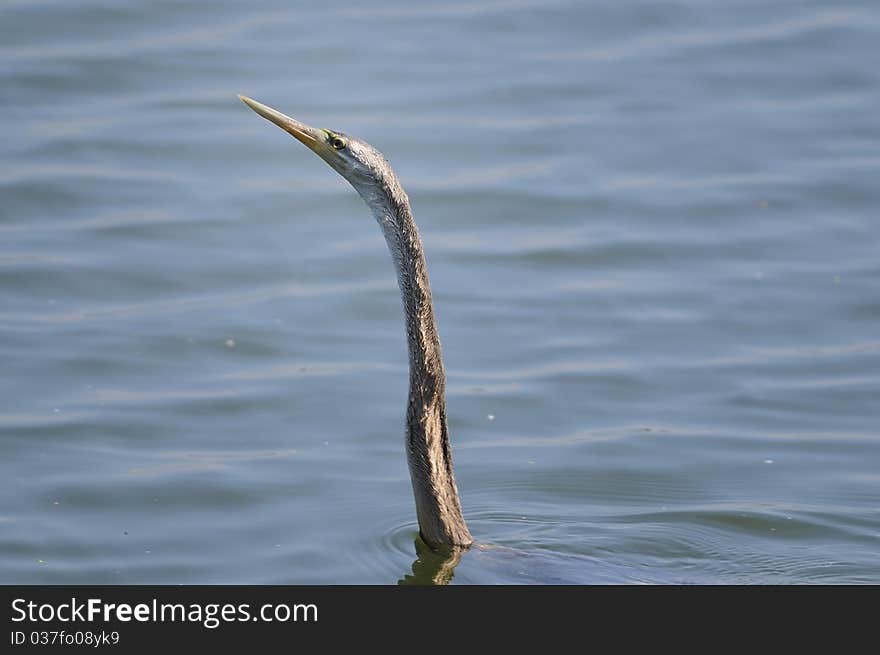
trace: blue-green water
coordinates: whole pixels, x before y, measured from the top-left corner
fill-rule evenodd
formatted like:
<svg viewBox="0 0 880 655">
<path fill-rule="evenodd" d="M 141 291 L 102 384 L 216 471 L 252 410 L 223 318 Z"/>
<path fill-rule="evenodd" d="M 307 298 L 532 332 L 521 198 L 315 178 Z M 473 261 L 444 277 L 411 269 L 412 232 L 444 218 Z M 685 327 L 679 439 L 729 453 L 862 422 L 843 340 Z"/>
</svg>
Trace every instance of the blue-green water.
<svg viewBox="0 0 880 655">
<path fill-rule="evenodd" d="M 401 307 L 391 262 L 376 224 L 354 191 L 312 153 L 240 104 L 243 92 L 311 124 L 359 135 L 387 154 L 409 194 L 424 238 L 449 380 L 450 427 L 465 515 L 482 548 L 463 555 L 453 582 L 880 582 L 880 10 L 872 2 L 488 2 L 285 3 L 16 0 L 0 3 L 0 481 L 0 583 L 394 583 L 412 571 L 416 523 L 402 440 L 407 377 Z"/>
</svg>

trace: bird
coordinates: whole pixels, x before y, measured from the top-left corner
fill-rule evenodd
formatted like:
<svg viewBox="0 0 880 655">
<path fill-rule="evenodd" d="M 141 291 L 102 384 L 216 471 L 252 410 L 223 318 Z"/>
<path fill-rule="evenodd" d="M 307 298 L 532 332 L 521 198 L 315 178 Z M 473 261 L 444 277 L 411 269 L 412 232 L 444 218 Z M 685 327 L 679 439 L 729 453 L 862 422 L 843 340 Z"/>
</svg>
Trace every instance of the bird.
<svg viewBox="0 0 880 655">
<path fill-rule="evenodd" d="M 434 550 L 445 552 L 468 549 L 474 541 L 464 519 L 459 494 L 454 475 L 452 453 L 447 424 L 445 393 L 446 379 L 423 246 L 407 195 L 386 158 L 377 149 L 360 139 L 341 132 L 311 127 L 246 96 L 238 95 L 241 101 L 259 115 L 284 130 L 315 153 L 352 185 L 368 206 L 382 231 L 394 264 L 403 304 L 409 364 L 409 383 L 405 433 L 406 452 L 421 539 Z"/>
</svg>

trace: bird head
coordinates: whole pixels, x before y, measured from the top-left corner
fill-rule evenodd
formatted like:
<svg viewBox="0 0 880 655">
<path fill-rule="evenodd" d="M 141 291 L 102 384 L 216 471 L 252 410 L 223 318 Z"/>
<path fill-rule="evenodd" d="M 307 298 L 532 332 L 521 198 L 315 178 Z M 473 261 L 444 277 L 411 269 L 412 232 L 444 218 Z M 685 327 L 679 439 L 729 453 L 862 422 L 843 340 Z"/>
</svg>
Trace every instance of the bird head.
<svg viewBox="0 0 880 655">
<path fill-rule="evenodd" d="M 259 115 L 273 123 L 290 134 L 319 156 L 363 195 L 371 193 L 374 187 L 393 174 L 389 164 L 380 152 L 365 142 L 349 135 L 331 130 L 314 128 L 298 121 L 274 109 L 245 96 L 239 95 L 240 99 Z"/>
</svg>

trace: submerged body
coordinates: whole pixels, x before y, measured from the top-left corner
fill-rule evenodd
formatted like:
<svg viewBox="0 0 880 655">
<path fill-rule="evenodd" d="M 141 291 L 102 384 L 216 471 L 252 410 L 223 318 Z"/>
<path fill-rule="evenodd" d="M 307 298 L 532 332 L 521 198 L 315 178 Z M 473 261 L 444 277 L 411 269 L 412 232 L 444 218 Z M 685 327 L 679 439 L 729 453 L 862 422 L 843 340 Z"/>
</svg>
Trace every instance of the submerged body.
<svg viewBox="0 0 880 655">
<path fill-rule="evenodd" d="M 394 263 L 404 308 L 409 359 L 409 388 L 406 418 L 406 450 L 421 537 L 433 548 L 470 546 L 473 540 L 464 520 L 454 475 L 445 408 L 445 374 L 422 244 L 407 196 L 384 156 L 367 143 L 344 134 L 310 127 L 247 97 L 239 96 L 254 111 L 291 134 L 321 157 L 356 189 L 372 212 L 382 230 Z"/>
</svg>

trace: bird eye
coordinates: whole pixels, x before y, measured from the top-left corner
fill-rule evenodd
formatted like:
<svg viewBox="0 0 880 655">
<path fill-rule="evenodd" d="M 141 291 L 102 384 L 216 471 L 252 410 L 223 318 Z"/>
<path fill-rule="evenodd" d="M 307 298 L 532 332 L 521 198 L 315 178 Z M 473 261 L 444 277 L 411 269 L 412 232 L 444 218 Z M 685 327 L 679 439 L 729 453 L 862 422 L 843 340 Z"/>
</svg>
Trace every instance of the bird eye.
<svg viewBox="0 0 880 655">
<path fill-rule="evenodd" d="M 345 148 L 346 144 L 345 140 L 337 136 L 332 137 L 330 142 L 333 148 L 340 150 Z"/>
</svg>

